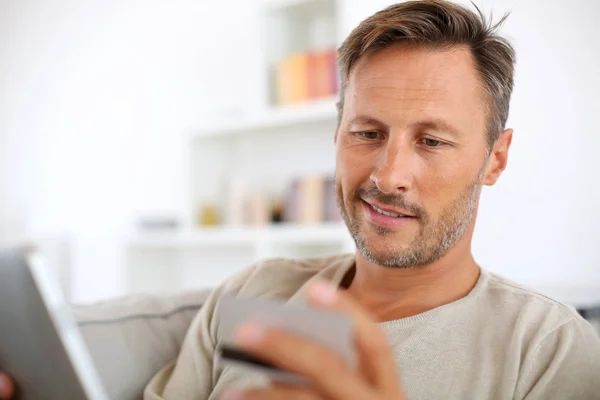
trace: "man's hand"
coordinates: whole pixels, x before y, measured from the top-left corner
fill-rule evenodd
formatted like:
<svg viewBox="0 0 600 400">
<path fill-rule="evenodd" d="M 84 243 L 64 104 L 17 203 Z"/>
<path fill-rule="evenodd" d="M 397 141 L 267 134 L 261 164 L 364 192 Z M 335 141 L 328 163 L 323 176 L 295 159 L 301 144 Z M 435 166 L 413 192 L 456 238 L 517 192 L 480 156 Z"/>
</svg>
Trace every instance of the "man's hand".
<svg viewBox="0 0 600 400">
<path fill-rule="evenodd" d="M 0 400 L 8 400 L 12 399 L 15 393 L 15 387 L 13 381 L 6 375 L 2 373 L 0 373 Z"/>
<path fill-rule="evenodd" d="M 355 343 L 359 360 L 358 369 L 352 368 L 335 352 L 318 344 L 280 330 L 254 324 L 244 324 L 237 334 L 238 343 L 247 352 L 275 365 L 282 369 L 300 374 L 309 380 L 311 386 L 307 387 L 279 384 L 273 384 L 270 388 L 243 392 L 231 391 L 226 393 L 223 398 L 228 400 L 239 399 L 249 400 L 292 399 L 370 400 L 404 400 L 391 350 L 383 333 L 361 307 L 345 293 L 324 282 L 317 282 L 308 288 L 308 301 L 314 306 L 344 313 L 353 320 L 355 331 Z"/>
</svg>

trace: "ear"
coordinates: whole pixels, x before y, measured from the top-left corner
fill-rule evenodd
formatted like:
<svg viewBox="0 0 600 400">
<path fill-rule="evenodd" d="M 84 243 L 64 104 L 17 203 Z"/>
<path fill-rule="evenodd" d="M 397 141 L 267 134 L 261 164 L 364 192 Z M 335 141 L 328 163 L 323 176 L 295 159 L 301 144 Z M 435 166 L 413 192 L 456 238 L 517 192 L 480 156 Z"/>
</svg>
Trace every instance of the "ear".
<svg viewBox="0 0 600 400">
<path fill-rule="evenodd" d="M 501 133 L 499 137 L 496 141 L 491 151 L 482 184 L 490 186 L 495 184 L 506 167 L 507 163 L 509 150 L 512 139 L 513 131 L 512 129 L 507 129 Z"/>
</svg>

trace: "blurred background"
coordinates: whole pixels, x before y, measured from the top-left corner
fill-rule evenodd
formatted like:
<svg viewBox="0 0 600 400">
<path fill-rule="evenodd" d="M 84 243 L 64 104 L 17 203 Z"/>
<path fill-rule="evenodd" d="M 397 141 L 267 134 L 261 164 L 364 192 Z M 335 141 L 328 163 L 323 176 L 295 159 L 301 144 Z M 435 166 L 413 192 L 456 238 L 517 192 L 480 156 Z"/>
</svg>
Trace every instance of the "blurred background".
<svg viewBox="0 0 600 400">
<path fill-rule="evenodd" d="M 80 303 L 139 292 L 170 292 L 212 286 L 260 258 L 280 256 L 315 256 L 353 250 L 354 246 L 340 220 L 333 196 L 335 105 L 338 88 L 334 49 L 363 18 L 394 2 L 382 0 L 173 0 L 37 1 L 1 1 L 0 7 L 0 245 L 32 243 L 42 248 L 70 300 Z M 516 83 L 508 126 L 516 129 L 508 168 L 496 186 L 484 190 L 473 246 L 476 259 L 484 267 L 576 305 L 600 302 L 600 130 L 599 108 L 600 2 L 593 0 L 479 0 L 475 2 L 486 14 L 512 12 L 503 29 L 517 50 Z"/>
</svg>

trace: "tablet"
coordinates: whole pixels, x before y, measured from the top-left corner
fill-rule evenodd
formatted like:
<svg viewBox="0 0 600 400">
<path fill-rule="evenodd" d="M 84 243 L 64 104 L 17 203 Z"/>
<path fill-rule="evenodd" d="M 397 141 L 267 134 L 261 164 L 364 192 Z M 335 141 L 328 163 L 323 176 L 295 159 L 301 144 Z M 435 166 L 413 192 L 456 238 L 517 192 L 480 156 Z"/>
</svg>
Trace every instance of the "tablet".
<svg viewBox="0 0 600 400">
<path fill-rule="evenodd" d="M 64 298 L 57 282 L 49 272 L 41 257 L 33 252 L 15 251 L 0 251 L 0 371 L 6 372 L 16 381 L 19 392 L 19 399 L 30 399 L 109 400 L 102 385 L 70 310 L 70 306 Z"/>
</svg>

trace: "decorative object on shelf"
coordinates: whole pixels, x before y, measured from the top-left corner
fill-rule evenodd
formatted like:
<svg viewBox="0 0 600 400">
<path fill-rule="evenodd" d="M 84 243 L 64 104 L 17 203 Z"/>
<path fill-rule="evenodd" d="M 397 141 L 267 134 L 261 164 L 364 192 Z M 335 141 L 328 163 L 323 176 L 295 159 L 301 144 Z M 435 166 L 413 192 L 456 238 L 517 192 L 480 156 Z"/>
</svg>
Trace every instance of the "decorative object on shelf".
<svg viewBox="0 0 600 400">
<path fill-rule="evenodd" d="M 230 226 L 242 226 L 245 222 L 245 218 L 246 206 L 245 202 L 246 190 L 246 185 L 243 179 L 242 179 L 236 175 L 227 180 L 224 191 L 224 208 L 222 214 L 224 217 L 224 223 Z"/>
<path fill-rule="evenodd" d="M 199 222 L 200 226 L 214 226 L 219 225 L 220 221 L 219 217 L 218 208 L 215 203 L 209 202 L 211 203 L 205 203 L 201 208 Z"/>
<path fill-rule="evenodd" d="M 138 220 L 137 225 L 141 231 L 174 231 L 180 227 L 180 223 L 176 217 L 162 216 L 155 216 L 153 217 L 143 217 Z"/>
<path fill-rule="evenodd" d="M 266 226 L 269 222 L 269 209 L 268 204 L 264 196 L 259 194 L 253 194 L 248 199 L 248 205 L 249 217 L 248 221 L 249 225 L 256 226 Z"/>
<path fill-rule="evenodd" d="M 278 224 L 283 222 L 284 220 L 284 206 L 282 202 L 280 201 L 274 201 L 271 207 L 271 211 L 270 222 L 273 224 Z"/>
</svg>

